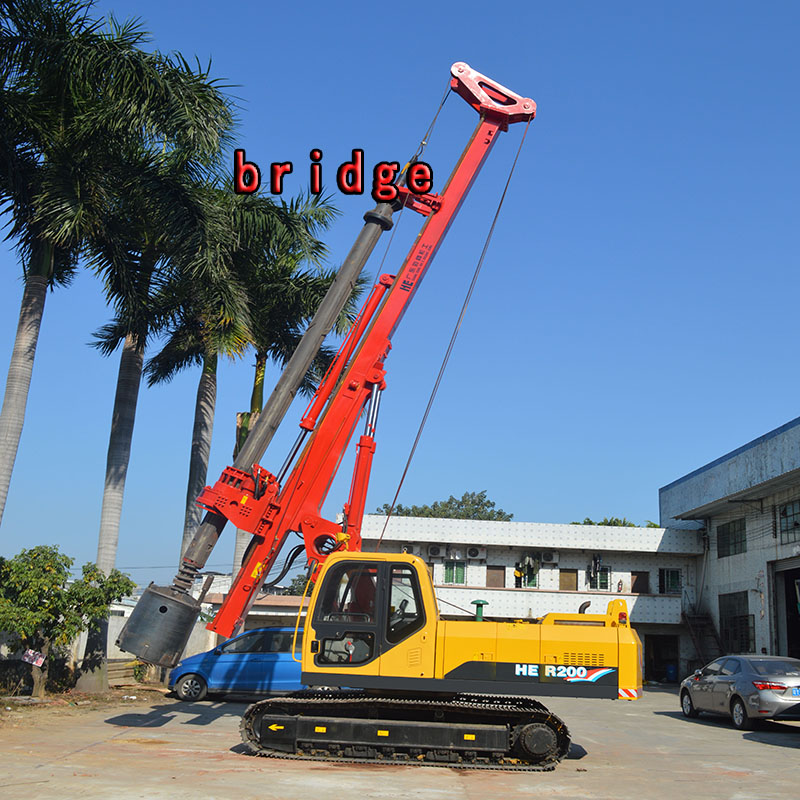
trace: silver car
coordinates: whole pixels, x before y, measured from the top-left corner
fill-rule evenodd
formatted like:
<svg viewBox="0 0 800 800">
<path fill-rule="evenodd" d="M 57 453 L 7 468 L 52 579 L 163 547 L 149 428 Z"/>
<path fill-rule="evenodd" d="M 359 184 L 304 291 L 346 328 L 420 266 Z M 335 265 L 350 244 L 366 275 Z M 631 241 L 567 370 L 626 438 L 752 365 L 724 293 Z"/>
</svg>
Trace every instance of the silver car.
<svg viewBox="0 0 800 800">
<path fill-rule="evenodd" d="M 680 699 L 683 715 L 695 718 L 701 711 L 729 716 L 738 730 L 750 730 L 761 720 L 800 720 L 800 660 L 788 657 L 759 655 L 732 655 L 718 658 L 682 681 L 680 689 Z"/>
</svg>

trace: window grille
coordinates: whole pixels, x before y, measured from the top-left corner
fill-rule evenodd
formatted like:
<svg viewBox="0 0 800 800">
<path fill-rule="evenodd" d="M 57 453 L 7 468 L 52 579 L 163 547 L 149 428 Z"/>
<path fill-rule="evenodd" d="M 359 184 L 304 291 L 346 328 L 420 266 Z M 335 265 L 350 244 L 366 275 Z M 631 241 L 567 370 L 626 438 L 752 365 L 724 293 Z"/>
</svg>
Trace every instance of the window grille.
<svg viewBox="0 0 800 800">
<path fill-rule="evenodd" d="M 682 589 L 681 570 L 677 568 L 659 568 L 659 594 L 680 594 Z"/>
<path fill-rule="evenodd" d="M 589 574 L 588 579 L 589 589 L 608 591 L 610 586 L 610 578 L 611 568 L 606 566 L 607 567 L 600 567 L 594 575 Z"/>
</svg>

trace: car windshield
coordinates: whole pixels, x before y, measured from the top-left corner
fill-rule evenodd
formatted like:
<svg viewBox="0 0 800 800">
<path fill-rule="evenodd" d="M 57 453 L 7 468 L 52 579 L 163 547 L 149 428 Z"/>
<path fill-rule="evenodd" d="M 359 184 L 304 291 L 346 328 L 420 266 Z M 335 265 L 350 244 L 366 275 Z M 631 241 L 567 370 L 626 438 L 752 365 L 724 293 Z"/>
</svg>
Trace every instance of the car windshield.
<svg viewBox="0 0 800 800">
<path fill-rule="evenodd" d="M 760 675 L 800 676 L 800 661 L 788 659 L 786 660 L 770 660 L 752 659 L 750 662 L 754 670 Z"/>
</svg>

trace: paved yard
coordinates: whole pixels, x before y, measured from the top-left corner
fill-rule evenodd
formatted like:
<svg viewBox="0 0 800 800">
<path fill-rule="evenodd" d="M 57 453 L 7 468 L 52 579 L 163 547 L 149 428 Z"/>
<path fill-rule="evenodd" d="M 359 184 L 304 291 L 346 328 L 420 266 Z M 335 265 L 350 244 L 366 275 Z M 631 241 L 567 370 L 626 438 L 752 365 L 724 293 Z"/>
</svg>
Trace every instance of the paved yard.
<svg viewBox="0 0 800 800">
<path fill-rule="evenodd" d="M 107 799 L 143 798 L 269 800 L 371 798 L 402 798 L 492 800 L 498 797 L 629 800 L 669 799 L 783 800 L 800 796 L 800 723 L 771 724 L 755 732 L 739 733 L 723 721 L 683 719 L 674 692 L 654 687 L 637 702 L 552 699 L 548 704 L 567 721 L 574 739 L 570 756 L 552 773 L 466 772 L 447 768 L 400 766 L 352 766 L 270 760 L 245 756 L 239 752 L 238 722 L 245 703 L 212 701 L 190 704 L 155 696 L 146 702 L 126 700 L 107 708 L 63 707 L 7 712 L 0 714 L 0 795 L 5 797 Z"/>
</svg>

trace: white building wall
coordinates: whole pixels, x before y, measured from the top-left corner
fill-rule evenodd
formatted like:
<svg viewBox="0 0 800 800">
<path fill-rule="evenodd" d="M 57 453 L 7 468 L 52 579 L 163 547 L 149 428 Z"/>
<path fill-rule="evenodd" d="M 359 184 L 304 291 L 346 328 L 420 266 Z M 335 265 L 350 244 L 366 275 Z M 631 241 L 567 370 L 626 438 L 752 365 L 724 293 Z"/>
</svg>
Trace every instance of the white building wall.
<svg viewBox="0 0 800 800">
<path fill-rule="evenodd" d="M 391 519 L 380 545 L 382 552 L 412 551 L 428 561 L 439 597 L 459 608 L 442 604 L 441 613 L 448 615 L 474 614 L 473 599 L 489 600 L 484 614 L 488 617 L 520 618 L 537 617 L 552 611 L 575 613 L 584 601 L 591 600 L 591 613 L 603 613 L 610 599 L 621 596 L 627 601 L 633 624 L 681 624 L 681 609 L 693 606 L 696 601 L 696 559 L 703 551 L 702 539 L 695 531 L 616 527 L 398 517 Z M 540 563 L 537 588 L 515 588 L 514 567 L 525 554 L 544 551 L 556 552 L 558 563 Z M 611 568 L 608 591 L 590 590 L 587 570 L 594 554 L 602 554 L 601 566 Z M 683 592 L 679 595 L 658 595 L 659 568 L 681 569 Z M 385 517 L 366 515 L 362 531 L 364 550 L 374 549 L 385 522 Z M 465 584 L 454 586 L 445 583 L 445 561 L 460 560 L 465 563 Z M 505 567 L 505 588 L 487 588 L 487 565 Z M 649 573 L 649 594 L 631 594 L 631 571 Z M 577 592 L 559 590 L 560 570 L 577 570 Z M 470 546 L 485 548 L 486 559 L 466 558 Z M 443 555 L 435 558 L 429 555 L 431 544 L 439 545 Z"/>
</svg>

